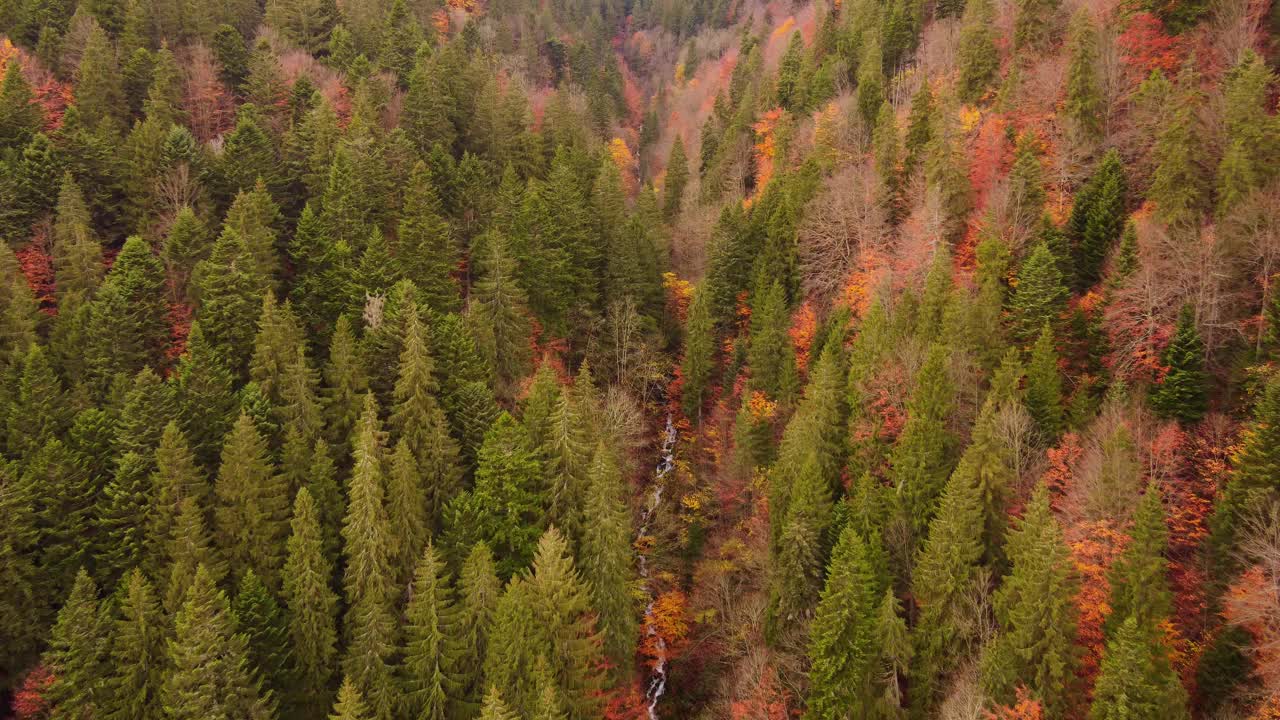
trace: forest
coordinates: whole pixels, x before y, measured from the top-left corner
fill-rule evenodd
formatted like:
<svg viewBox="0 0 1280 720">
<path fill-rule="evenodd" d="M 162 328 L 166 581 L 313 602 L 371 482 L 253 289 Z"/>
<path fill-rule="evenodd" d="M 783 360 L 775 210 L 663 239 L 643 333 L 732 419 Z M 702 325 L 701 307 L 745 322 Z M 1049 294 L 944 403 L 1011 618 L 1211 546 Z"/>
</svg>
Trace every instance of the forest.
<svg viewBox="0 0 1280 720">
<path fill-rule="evenodd" d="M 0 719 L 44 720 L 1280 720 L 1280 2 L 1256 0 L 0 0 Z"/>
</svg>

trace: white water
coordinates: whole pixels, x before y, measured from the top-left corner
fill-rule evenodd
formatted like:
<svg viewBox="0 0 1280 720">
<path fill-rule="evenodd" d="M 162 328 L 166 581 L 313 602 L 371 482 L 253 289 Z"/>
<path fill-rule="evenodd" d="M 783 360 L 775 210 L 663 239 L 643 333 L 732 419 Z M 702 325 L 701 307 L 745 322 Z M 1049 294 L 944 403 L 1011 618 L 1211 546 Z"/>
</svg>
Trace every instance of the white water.
<svg viewBox="0 0 1280 720">
<path fill-rule="evenodd" d="M 645 696 L 649 720 L 658 720 L 657 706 L 666 689 L 666 668 L 667 658 L 665 641 L 658 632 L 653 621 L 654 598 L 652 592 L 646 554 L 640 553 L 638 558 L 639 572 L 645 592 L 649 598 L 644 617 L 644 631 L 647 636 L 655 639 L 654 646 L 656 654 L 651 677 L 647 686 Z M 671 417 L 668 413 L 659 463 L 655 469 L 653 487 L 648 503 L 642 517 L 637 537 L 642 538 L 648 534 L 650 523 L 662 500 L 665 478 L 674 467 L 674 450 L 677 434 Z"/>
</svg>

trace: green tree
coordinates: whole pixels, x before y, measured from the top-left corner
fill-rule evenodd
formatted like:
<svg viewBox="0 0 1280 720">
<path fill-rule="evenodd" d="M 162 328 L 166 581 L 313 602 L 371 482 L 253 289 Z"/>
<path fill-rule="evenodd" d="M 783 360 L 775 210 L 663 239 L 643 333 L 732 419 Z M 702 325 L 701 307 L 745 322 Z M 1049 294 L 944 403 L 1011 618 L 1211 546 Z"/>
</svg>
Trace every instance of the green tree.
<svg viewBox="0 0 1280 720">
<path fill-rule="evenodd" d="M 47 692 L 47 698 L 54 717 L 91 717 L 101 711 L 107 698 L 101 685 L 107 668 L 104 664 L 106 629 L 99 609 L 98 588 L 85 570 L 81 567 L 65 604 L 59 611 L 49 639 L 49 648 L 44 654 L 43 663 L 54 676 Z"/>
<path fill-rule="evenodd" d="M 690 302 L 685 329 L 685 341 L 681 372 L 684 383 L 682 389 L 682 400 L 685 415 L 697 422 L 701 421 L 702 409 L 710 389 L 708 385 L 712 379 L 715 369 L 716 336 L 711 315 L 710 289 L 703 283 L 694 289 Z"/>
<path fill-rule="evenodd" d="M 433 311 L 441 313 L 457 311 L 460 305 L 460 289 L 453 273 L 458 269 L 460 260 L 457 246 L 447 222 L 443 219 L 441 205 L 429 170 L 425 164 L 419 162 L 413 168 L 399 225 L 396 247 L 397 261 L 403 265 L 404 275 L 418 286 L 422 302 Z"/>
<path fill-rule="evenodd" d="M 331 586 L 333 570 L 325 550 L 320 510 L 308 489 L 304 487 L 298 491 L 295 501 L 283 577 L 283 594 L 288 612 L 288 625 L 290 644 L 298 674 L 297 705 L 300 711 L 323 711 L 329 704 L 329 682 L 333 675 L 336 656 L 338 599 Z"/>
<path fill-rule="evenodd" d="M 354 430 L 362 412 L 364 395 L 368 389 L 368 380 L 349 316 L 344 315 L 339 317 L 330 340 L 328 358 L 323 370 L 324 387 L 322 394 L 326 420 L 325 424 L 329 431 L 331 446 L 338 450 L 337 457 L 342 458 L 348 454 Z"/>
<path fill-rule="evenodd" d="M 104 704 L 103 716 L 112 720 L 145 720 L 163 715 L 160 703 L 166 657 L 167 622 L 154 589 L 141 570 L 135 568 L 128 575 L 119 592 L 119 606 L 113 625 L 107 660 L 108 673 L 104 683 L 111 705 Z"/>
<path fill-rule="evenodd" d="M 825 556 L 825 537 L 831 520 L 832 503 L 828 481 L 823 475 L 816 457 L 810 456 L 795 476 L 770 577 L 769 611 L 766 617 L 766 632 L 774 641 L 784 638 L 789 631 L 803 627 L 806 620 L 810 618 L 821 590 Z"/>
<path fill-rule="evenodd" d="M 387 720 L 393 716 L 397 695 L 389 662 L 396 647 L 396 628 L 393 612 L 393 573 L 390 557 L 395 540 L 390 535 L 387 512 L 384 506 L 384 450 L 377 406 L 372 394 L 367 394 L 353 444 L 353 465 L 349 489 L 349 505 L 343 528 L 345 558 L 344 589 L 348 605 L 344 625 L 347 640 L 343 671 L 367 699 L 376 720 Z"/>
<path fill-rule="evenodd" d="M 856 99 L 859 115 L 865 128 L 872 128 L 885 94 L 884 58 L 881 49 L 881 43 L 873 37 L 865 41 L 858 64 Z"/>
<path fill-rule="evenodd" d="M 1174 419 L 1187 424 L 1195 423 L 1202 418 L 1207 411 L 1208 376 L 1204 369 L 1205 348 L 1197 330 L 1194 309 L 1189 305 L 1185 305 L 1180 312 L 1174 335 L 1161 355 L 1161 364 L 1168 369 L 1159 383 L 1152 388 L 1151 400 L 1153 409 L 1163 418 Z"/>
<path fill-rule="evenodd" d="M 682 138 L 678 135 L 673 142 L 668 158 L 663 189 L 664 202 L 663 207 L 664 216 L 670 221 L 678 216 L 681 208 L 683 197 L 690 176 L 687 156 Z"/>
<path fill-rule="evenodd" d="M 192 323 L 187 340 L 187 352 L 180 358 L 176 374 L 179 424 L 191 443 L 191 447 L 200 465 L 205 468 L 215 467 L 224 437 L 234 421 L 238 404 L 234 394 L 234 377 L 215 348 L 205 337 L 202 327 L 198 321 Z"/>
<path fill-rule="evenodd" d="M 457 130 L 451 118 L 457 113 L 457 99 L 450 95 L 446 79 L 439 75 L 447 69 L 429 53 L 420 52 L 408 78 L 408 89 L 405 96 L 401 125 L 422 156 L 426 156 L 437 143 L 446 148 L 453 147 L 457 138 Z"/>
<path fill-rule="evenodd" d="M 880 601 L 866 543 L 852 526 L 845 526 L 833 551 L 825 585 L 811 626 L 809 643 L 810 683 L 807 718 L 833 719 L 868 713 L 872 705 L 869 690 L 877 651 L 875 634 Z"/>
<path fill-rule="evenodd" d="M 1032 349 L 1027 371 L 1025 404 L 1027 409 L 1039 430 L 1046 439 L 1054 439 L 1064 429 L 1065 415 L 1063 404 L 1062 377 L 1058 367 L 1058 360 L 1053 331 L 1046 322 Z"/>
<path fill-rule="evenodd" d="M 752 311 L 750 341 L 747 352 L 747 362 L 750 372 L 749 389 L 761 391 L 774 399 L 789 400 L 797 388 L 798 380 L 796 373 L 793 345 L 787 332 L 790 324 L 785 289 L 778 280 L 758 286 L 752 301 Z"/>
<path fill-rule="evenodd" d="M 407 716 L 424 720 L 443 720 L 450 717 L 459 700 L 460 685 L 457 668 L 461 653 L 458 632 L 459 619 L 446 569 L 432 545 L 427 543 L 415 571 L 406 612 L 405 642 L 401 667 L 404 707 Z"/>
<path fill-rule="evenodd" d="M 1014 29 L 1014 48 L 1018 51 L 1042 51 L 1048 48 L 1057 37 L 1060 3 L 1056 0 L 1019 0 L 1016 4 L 1016 13 Z"/>
<path fill-rule="evenodd" d="M 83 195 L 70 172 L 64 174 L 58 200 L 54 226 L 54 242 L 53 255 L 57 288 L 61 304 L 66 308 L 69 294 L 77 292 L 86 297 L 99 287 L 104 273 L 102 265 L 102 248 L 92 231 L 93 221 Z"/>
<path fill-rule="evenodd" d="M 458 580 L 458 597 L 457 608 L 459 615 L 458 637 L 460 642 L 460 653 L 457 667 L 462 699 L 467 710 L 478 707 L 483 689 L 483 663 L 488 651 L 488 643 L 494 616 L 502 591 L 502 584 L 497 574 L 493 556 L 487 545 L 481 542 L 471 548 L 461 567 Z"/>
<path fill-rule="evenodd" d="M 1091 12 L 1086 8 L 1080 8 L 1072 18 L 1068 29 L 1067 50 L 1069 58 L 1067 72 L 1065 111 L 1079 137 L 1084 140 L 1094 140 L 1102 134 L 1104 114 L 1103 99 L 1097 67 L 1098 57 L 1097 34 Z"/>
<path fill-rule="evenodd" d="M 1275 81 L 1274 74 L 1252 49 L 1243 52 L 1237 63 L 1226 76 L 1223 90 L 1226 151 L 1218 167 L 1218 212 L 1223 215 L 1250 192 L 1275 177 L 1280 165 L 1273 159 L 1280 147 L 1280 124 L 1267 112 L 1267 99 Z"/>
<path fill-rule="evenodd" d="M 975 103 L 982 99 L 999 70 L 999 55 L 995 46 L 992 22 L 994 11 L 989 0 L 972 0 L 965 5 L 958 50 L 959 75 L 956 95 L 964 102 Z"/>
<path fill-rule="evenodd" d="M 90 334 L 88 340 L 91 369 L 102 388 L 116 372 L 132 375 L 145 366 L 159 364 L 170 339 L 170 329 L 167 322 L 167 309 L 164 271 L 159 260 L 141 238 L 135 236 L 126 241 L 90 306 Z"/>
<path fill-rule="evenodd" d="M 165 717 L 175 720 L 204 720 L 217 717 L 235 717 L 264 720 L 274 717 L 268 693 L 262 693 L 249 661 L 246 636 L 237 633 L 226 595 L 217 588 L 207 569 L 201 564 L 196 570 L 192 585 L 175 620 L 175 636 L 169 645 L 170 670 L 163 685 L 162 696 Z"/>
<path fill-rule="evenodd" d="M 1223 491 L 1218 496 L 1211 524 L 1211 542 L 1215 561 L 1222 569 L 1218 577 L 1224 577 L 1238 565 L 1233 555 L 1239 526 L 1251 508 L 1263 507 L 1280 493 L 1280 418 L 1280 375 L 1275 375 L 1268 381 L 1262 397 L 1253 410 L 1251 422 L 1241 435 L 1240 448 L 1235 452 L 1232 472 Z"/>
<path fill-rule="evenodd" d="M 244 238 L 234 228 L 225 228 L 214 245 L 210 257 L 196 265 L 196 291 L 200 300 L 197 315 L 208 341 L 218 352 L 221 362 L 236 375 L 243 372 L 251 355 L 255 328 L 254 319 L 258 318 L 260 307 L 259 298 L 266 286 L 266 279 L 254 271 L 255 266 Z"/>
<path fill-rule="evenodd" d="M 936 504 L 950 470 L 950 436 L 946 429 L 946 421 L 953 405 L 955 392 L 948 375 L 949 350 L 944 346 L 936 344 L 930 348 L 924 363 L 917 372 L 912 393 L 907 406 L 908 418 L 890 455 L 891 478 L 896 487 L 900 504 L 899 512 L 920 537 L 926 528 L 936 509 Z"/>
<path fill-rule="evenodd" d="M 203 566 L 216 585 L 226 576 L 226 565 L 211 542 L 204 520 L 204 512 L 194 499 L 183 500 L 164 553 L 169 562 L 169 571 L 163 601 L 166 611 L 172 615 L 179 611 L 194 581 L 197 569 Z"/>
<path fill-rule="evenodd" d="M 1165 557 L 1168 533 L 1159 484 L 1151 482 L 1134 512 L 1130 541 L 1109 570 L 1110 598 L 1111 612 L 1106 622 L 1107 637 L 1114 637 L 1117 629 L 1129 618 L 1135 618 L 1139 627 L 1154 634 L 1159 632 L 1159 625 L 1168 619 L 1172 611 L 1172 597 L 1167 580 L 1167 563 Z"/>
<path fill-rule="evenodd" d="M 284 480 L 271 466 L 266 442 L 249 415 L 242 412 L 227 437 L 223 447 L 221 462 L 214 484 L 215 502 L 214 512 L 216 541 L 227 559 L 233 576 L 241 579 L 248 571 L 254 571 L 270 588 L 278 588 L 284 557 L 284 545 L 288 534 L 289 502 Z"/>
<path fill-rule="evenodd" d="M 995 594 L 995 612 L 1001 631 L 987 646 L 982 659 L 981 672 L 983 686 L 995 702 L 1011 702 L 1016 685 L 1024 686 L 1051 716 L 1061 716 L 1071 701 L 1075 679 L 1076 650 L 1073 644 L 1076 632 L 1075 579 L 1070 555 L 1057 520 L 1050 509 L 1047 486 L 1041 484 L 1036 489 L 1020 523 L 1010 535 L 1006 548 L 1012 570 Z"/>
<path fill-rule="evenodd" d="M 296 678 L 286 617 L 276 598 L 253 571 L 249 570 L 242 577 L 231 605 L 231 610 L 238 632 L 246 637 L 249 662 L 264 686 L 281 705 L 286 715 L 291 709 L 289 698 Z"/>
<path fill-rule="evenodd" d="M 94 27 L 88 37 L 82 58 L 75 74 L 75 104 L 81 121 L 89 129 L 99 128 L 112 133 L 118 133 L 124 129 L 123 111 L 126 107 L 121 75 L 119 71 L 114 48 L 106 32 L 99 27 Z"/>
<path fill-rule="evenodd" d="M 1068 237 L 1074 244 L 1074 278 L 1077 289 L 1086 289 L 1096 283 L 1100 277 L 1104 263 L 1116 239 L 1120 237 L 1125 221 L 1125 203 L 1126 185 L 1120 155 L 1113 149 L 1106 153 L 1098 167 L 1076 196 L 1066 228 Z"/>
<path fill-rule="evenodd" d="M 43 126 L 44 122 L 40 108 L 36 103 L 31 88 L 22 72 L 22 64 L 16 57 L 7 62 L 3 82 L 0 86 L 0 148 L 23 148 Z"/>
<path fill-rule="evenodd" d="M 968 173 L 969 160 L 964 151 L 959 129 L 949 114 L 944 113 L 943 117 L 948 118 L 931 141 L 925 168 L 927 187 L 938 197 L 943 215 L 943 232 L 946 239 L 952 242 L 959 241 L 967 227 L 968 216 L 972 208 L 971 188 Z"/>
<path fill-rule="evenodd" d="M 370 714 L 366 708 L 361 692 L 349 677 L 345 677 L 338 693 L 336 702 L 333 707 L 333 712 L 328 716 L 330 720 L 373 720 L 374 716 Z"/>
<path fill-rule="evenodd" d="M 493 685 L 486 695 L 478 720 L 517 720 L 518 716 L 512 712 L 502 698 L 502 694 L 497 687 Z"/>
<path fill-rule="evenodd" d="M 1090 720 L 1116 720 L 1139 717 L 1188 718 L 1186 691 L 1169 661 L 1167 649 L 1160 643 L 1152 643 L 1145 635 L 1136 618 L 1132 616 L 1126 619 L 1107 646 L 1094 689 L 1093 702 L 1089 714 Z"/>
<path fill-rule="evenodd" d="M 634 560 L 631 548 L 632 534 L 630 518 L 627 508 L 622 474 L 611 452 L 602 443 L 597 446 L 589 474 L 589 489 L 586 497 L 585 516 L 590 519 L 585 526 L 579 555 L 583 577 L 589 583 L 592 605 L 597 614 L 597 624 L 603 637 L 604 650 L 617 670 L 614 677 L 627 678 L 634 659 L 637 634 L 635 604 L 631 588 L 634 580 Z"/>
<path fill-rule="evenodd" d="M 1155 167 L 1147 197 L 1156 203 L 1156 216 L 1172 227 L 1185 227 L 1197 221 L 1205 207 L 1207 196 L 1206 179 L 1200 165 L 1199 148 L 1202 129 L 1196 114 L 1202 102 L 1199 87 L 1199 75 L 1195 72 L 1194 55 L 1188 59 L 1179 75 L 1177 86 L 1163 104 L 1162 117 L 1152 154 Z"/>
<path fill-rule="evenodd" d="M 1042 240 L 1027 255 L 1018 271 L 1016 288 L 1009 304 L 1014 334 L 1021 342 L 1030 342 L 1041 333 L 1045 325 L 1056 323 L 1068 296 L 1056 258 Z"/>
<path fill-rule="evenodd" d="M 515 280 L 515 262 L 507 253 L 505 240 L 495 232 L 486 235 L 484 244 L 489 253 L 484 265 L 485 273 L 477 283 L 467 316 L 474 333 L 477 345 L 489 366 L 494 370 L 501 394 L 508 394 L 513 383 L 527 372 L 529 357 L 528 341 L 531 330 L 526 308 L 525 293 Z"/>
</svg>

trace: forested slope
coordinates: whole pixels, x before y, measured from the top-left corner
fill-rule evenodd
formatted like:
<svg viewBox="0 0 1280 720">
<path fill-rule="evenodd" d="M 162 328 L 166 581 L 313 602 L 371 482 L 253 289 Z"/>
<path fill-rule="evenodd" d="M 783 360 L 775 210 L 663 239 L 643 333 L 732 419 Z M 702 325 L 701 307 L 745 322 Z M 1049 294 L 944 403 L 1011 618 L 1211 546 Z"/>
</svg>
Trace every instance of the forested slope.
<svg viewBox="0 0 1280 720">
<path fill-rule="evenodd" d="M 640 720 L 644 718 L 1274 719 L 1280 716 L 1280 136 L 1272 31 L 1280 16 L 1267 0 L 633 0 L 219 0 L 0 0 L 0 685 L 5 718 Z"/>
</svg>

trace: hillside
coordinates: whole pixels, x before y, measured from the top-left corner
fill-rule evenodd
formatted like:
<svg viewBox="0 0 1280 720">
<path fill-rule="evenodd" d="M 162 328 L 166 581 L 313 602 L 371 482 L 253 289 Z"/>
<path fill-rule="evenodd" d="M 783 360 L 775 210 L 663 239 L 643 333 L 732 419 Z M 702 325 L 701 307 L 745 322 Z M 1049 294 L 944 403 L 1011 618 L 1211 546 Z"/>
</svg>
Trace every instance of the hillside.
<svg viewBox="0 0 1280 720">
<path fill-rule="evenodd" d="M 0 0 L 0 651 L 0 717 L 144 720 L 654 720 L 913 719 L 976 720 L 1280 719 L 1280 87 L 1275 74 L 1280 11 L 1266 0 L 264 0 Z"/>
</svg>

